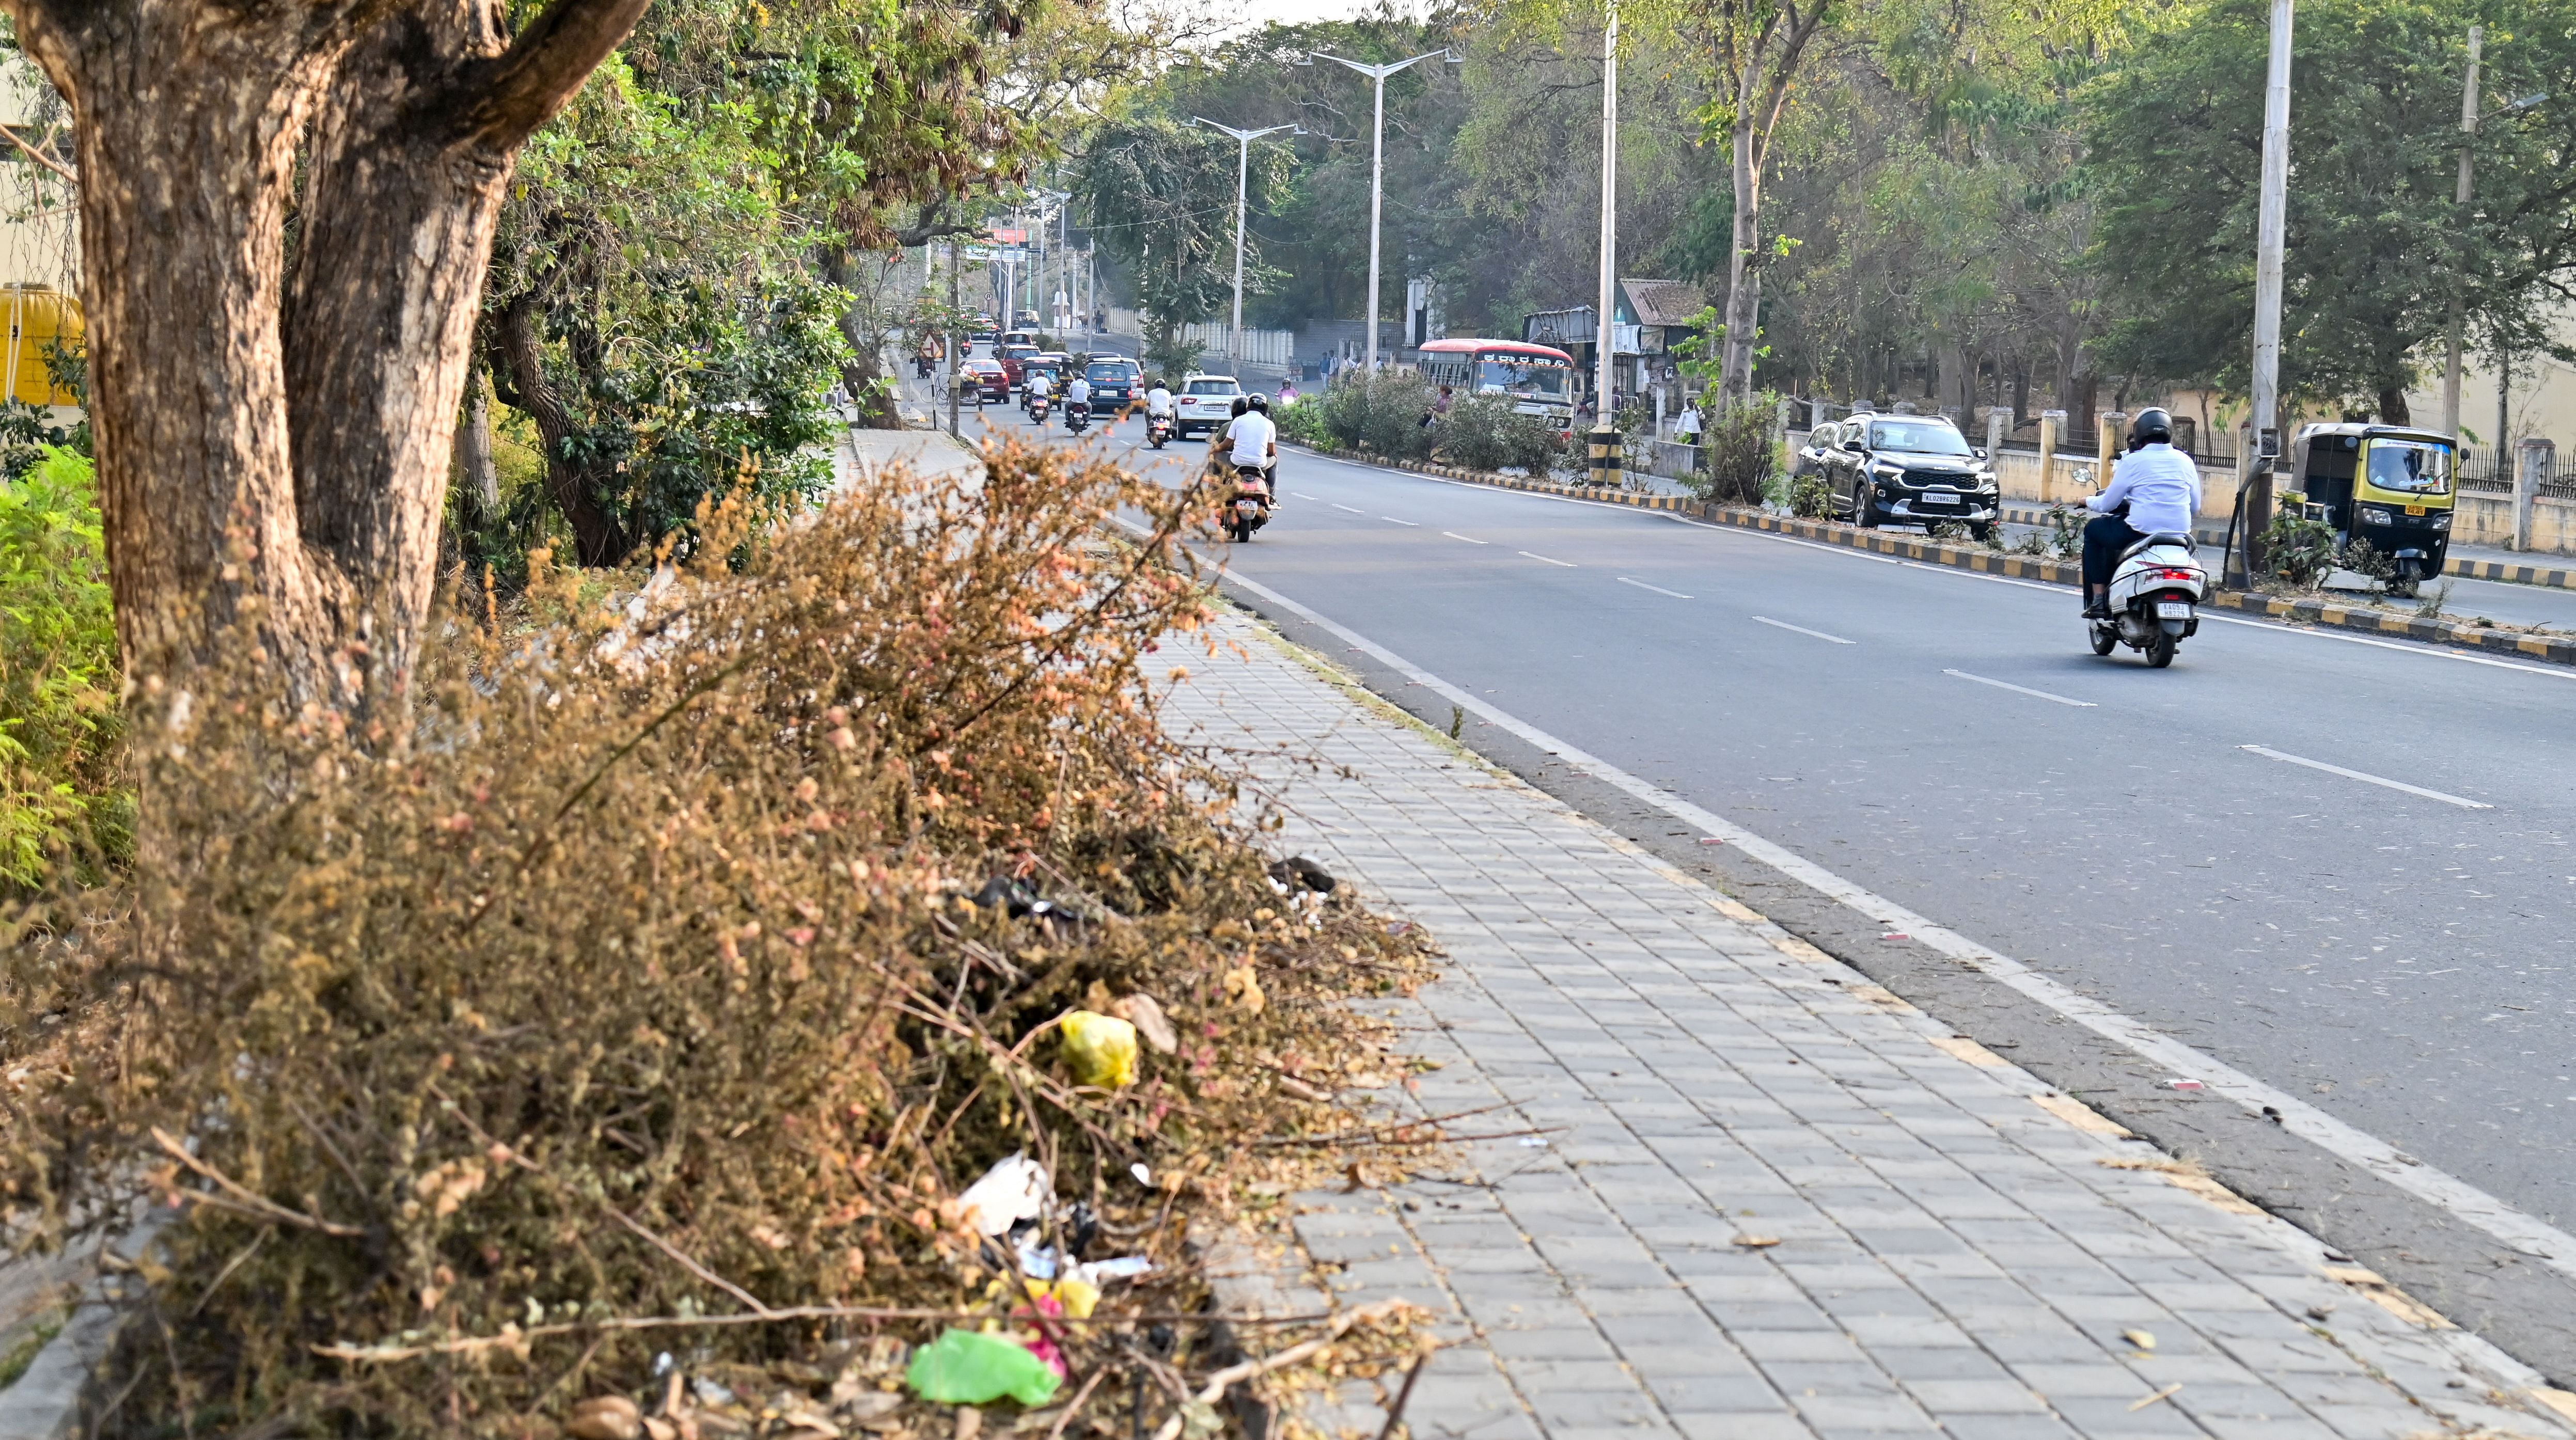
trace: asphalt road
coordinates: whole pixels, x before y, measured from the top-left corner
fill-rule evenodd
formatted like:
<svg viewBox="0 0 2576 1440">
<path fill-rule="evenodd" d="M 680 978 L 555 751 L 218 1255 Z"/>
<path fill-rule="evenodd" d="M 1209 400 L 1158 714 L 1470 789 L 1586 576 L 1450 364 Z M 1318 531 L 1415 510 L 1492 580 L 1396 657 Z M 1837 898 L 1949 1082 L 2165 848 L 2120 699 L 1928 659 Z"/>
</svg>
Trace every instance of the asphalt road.
<svg viewBox="0 0 2576 1440">
<path fill-rule="evenodd" d="M 2569 998 L 2569 901 L 2576 896 L 2576 668 L 2478 663 L 2432 649 L 2210 619 L 2169 671 L 2087 653 L 2071 593 L 1685 522 L 1664 515 L 1453 484 L 1293 453 L 1283 462 L 1283 512 L 1229 566 L 1525 720 L 2174 1035 L 2555 1224 L 2576 1218 L 2576 999 Z M 1202 447 L 1143 452 L 1133 421 L 1098 441 L 1176 478 Z M 2296 763 L 2304 759 L 2441 794 L 2437 799 Z"/>
</svg>

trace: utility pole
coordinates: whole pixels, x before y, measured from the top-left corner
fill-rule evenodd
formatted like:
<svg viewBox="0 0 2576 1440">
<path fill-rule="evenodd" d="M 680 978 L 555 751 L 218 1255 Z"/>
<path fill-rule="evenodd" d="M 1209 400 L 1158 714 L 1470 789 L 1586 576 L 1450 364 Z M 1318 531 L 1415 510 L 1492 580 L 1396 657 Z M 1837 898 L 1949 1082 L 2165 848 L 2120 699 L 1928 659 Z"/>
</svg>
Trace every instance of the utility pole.
<svg viewBox="0 0 2576 1440">
<path fill-rule="evenodd" d="M 944 359 L 950 372 L 948 376 L 948 429 L 953 439 L 959 435 L 959 407 L 958 382 L 963 356 L 960 347 L 962 337 L 955 328 L 961 311 L 960 274 L 962 250 L 958 239 L 952 238 L 949 245 L 949 305 L 951 329 L 948 338 L 948 349 Z"/>
<path fill-rule="evenodd" d="M 2459 149 L 2455 200 L 2459 209 L 2461 226 L 2465 229 L 2471 197 L 2474 137 L 2477 131 L 2483 26 L 2471 25 L 2468 31 L 2468 57 L 2460 126 L 2464 136 Z M 2463 278 L 2455 281 L 2450 311 L 2442 401 L 2442 430 L 2457 441 L 2460 433 L 2461 392 L 2463 375 L 2464 297 L 2458 290 Z M 2501 434 L 2496 441 L 2499 456 L 2505 453 Z"/>
<path fill-rule="evenodd" d="M 1380 296 L 1380 244 L 1382 205 L 1384 88 L 1388 76 L 1427 60 L 1444 59 L 1455 65 L 1465 62 L 1446 48 L 1388 64 L 1374 65 L 1319 52 L 1325 58 L 1373 78 L 1375 85 L 1375 116 L 1373 138 L 1369 274 L 1367 300 L 1367 372 L 1374 374 L 1378 366 L 1378 343 Z M 1312 64 L 1311 57 L 1297 63 Z"/>
<path fill-rule="evenodd" d="M 1621 482 L 1621 438 L 1612 404 L 1615 339 L 1614 312 L 1616 289 L 1617 56 L 1618 18 L 1615 0 L 1609 8 L 1603 46 L 1602 181 L 1600 208 L 1599 263 L 1600 267 L 1596 329 L 1595 423 L 1590 435 L 1590 483 L 1615 487 Z"/>
<path fill-rule="evenodd" d="M 2273 469 L 2280 452 L 2278 393 L 2294 0 L 2273 0 L 2261 154 L 2251 398 L 2254 459 L 2245 506 L 2248 577 L 2264 573 L 2267 559 L 2260 539 L 2271 523 Z"/>
<path fill-rule="evenodd" d="M 1291 124 L 1252 130 L 1237 129 L 1195 116 L 1192 123 L 1204 125 L 1238 140 L 1238 196 L 1236 210 L 1232 314 L 1228 353 L 1229 359 L 1239 371 L 1241 355 L 1243 288 L 1249 145 L 1254 140 L 1282 132 L 1304 134 L 1302 126 Z M 1372 288 L 1375 282 L 1373 249 Z"/>
</svg>

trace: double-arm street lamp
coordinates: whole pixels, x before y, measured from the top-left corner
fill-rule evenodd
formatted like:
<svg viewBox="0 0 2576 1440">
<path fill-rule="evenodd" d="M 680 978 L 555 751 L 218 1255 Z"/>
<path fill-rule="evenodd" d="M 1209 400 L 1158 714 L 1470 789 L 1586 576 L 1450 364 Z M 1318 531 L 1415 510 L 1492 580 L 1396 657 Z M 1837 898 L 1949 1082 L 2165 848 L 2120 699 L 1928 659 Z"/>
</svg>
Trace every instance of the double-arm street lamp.
<svg viewBox="0 0 2576 1440">
<path fill-rule="evenodd" d="M 1367 344 L 1369 372 L 1375 372 L 1378 362 L 1380 239 L 1382 204 L 1384 91 L 1386 78 L 1423 61 L 1443 59 L 1452 64 L 1463 63 L 1463 58 L 1445 48 L 1387 64 L 1369 64 L 1317 51 L 1319 56 L 1371 77 L 1375 84 L 1375 105 L 1371 197 L 1370 254 L 1367 302 Z M 1311 65 L 1313 56 L 1296 62 Z"/>
<path fill-rule="evenodd" d="M 1229 359 L 1239 365 L 1241 354 L 1246 208 L 1249 145 L 1253 140 L 1280 133 L 1305 134 L 1303 127 L 1293 124 L 1275 126 L 1254 130 L 1237 129 L 1195 116 L 1192 122 L 1221 132 L 1238 140 L 1238 192 L 1236 212 L 1232 315 L 1228 349 Z"/>
</svg>

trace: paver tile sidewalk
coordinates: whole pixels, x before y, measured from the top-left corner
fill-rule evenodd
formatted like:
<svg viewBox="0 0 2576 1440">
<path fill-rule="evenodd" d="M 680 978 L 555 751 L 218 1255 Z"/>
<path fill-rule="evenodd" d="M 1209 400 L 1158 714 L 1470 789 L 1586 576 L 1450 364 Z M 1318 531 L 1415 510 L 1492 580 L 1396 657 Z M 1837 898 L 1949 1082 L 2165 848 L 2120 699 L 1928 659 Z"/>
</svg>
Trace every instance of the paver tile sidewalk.
<svg viewBox="0 0 2576 1440">
<path fill-rule="evenodd" d="M 1507 1105 L 1461 1124 L 1469 1132 L 1545 1131 L 1464 1146 L 1468 1172 L 1388 1190 L 1296 1196 L 1302 1255 L 1347 1302 L 1406 1294 L 1444 1316 L 1450 1339 L 1416 1386 L 1405 1416 L 1419 1437 L 1685 1436 L 1695 1440 L 1914 1434 L 1986 1438 L 2212 1436 L 2272 1440 L 2573 1434 L 2535 1373 L 2414 1306 L 2289 1225 L 2260 1213 L 1841 965 L 1514 779 L 1493 773 L 1242 620 L 1219 631 L 1245 651 L 1198 664 L 1164 703 L 1173 733 L 1238 753 L 1283 806 L 1289 850 L 1312 854 L 1394 913 L 1425 925 L 1449 953 L 1442 980 L 1387 1010 L 1409 1023 L 1434 1070 L 1392 1101 L 1436 1114 Z M 1359 1396 L 1339 1421 L 1373 1436 L 1384 1417 Z"/>
</svg>

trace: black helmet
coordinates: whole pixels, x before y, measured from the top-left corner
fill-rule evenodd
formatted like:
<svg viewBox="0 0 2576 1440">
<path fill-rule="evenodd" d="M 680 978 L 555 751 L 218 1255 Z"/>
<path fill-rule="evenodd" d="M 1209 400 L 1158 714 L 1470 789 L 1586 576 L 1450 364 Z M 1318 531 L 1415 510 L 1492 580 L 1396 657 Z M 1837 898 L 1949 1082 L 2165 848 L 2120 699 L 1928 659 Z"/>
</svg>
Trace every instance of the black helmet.
<svg viewBox="0 0 2576 1440">
<path fill-rule="evenodd" d="M 2172 436 L 2172 421 L 2168 412 L 2161 408 L 2149 407 L 2139 412 L 2132 421 L 2128 441 L 2129 449 L 2135 450 L 2151 443 L 2170 443 Z"/>
<path fill-rule="evenodd" d="M 1230 412 L 1230 417 L 1239 417 L 1244 414 L 1249 407 L 1249 397 L 1238 396 L 1233 402 Z"/>
<path fill-rule="evenodd" d="M 1266 413 L 1269 407 L 1267 396 L 1256 392 L 1246 397 L 1244 403 L 1250 411 Z"/>
</svg>

